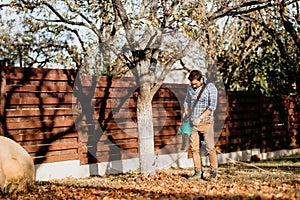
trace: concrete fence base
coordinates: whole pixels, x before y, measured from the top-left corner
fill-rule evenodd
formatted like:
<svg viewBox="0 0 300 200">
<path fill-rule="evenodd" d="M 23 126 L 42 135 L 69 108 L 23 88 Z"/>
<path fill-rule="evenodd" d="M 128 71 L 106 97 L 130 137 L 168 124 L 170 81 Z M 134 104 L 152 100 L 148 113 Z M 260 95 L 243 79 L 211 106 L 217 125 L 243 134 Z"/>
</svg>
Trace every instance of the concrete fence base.
<svg viewBox="0 0 300 200">
<path fill-rule="evenodd" d="M 99 163 L 80 165 L 79 160 L 64 161 L 58 162 L 41 164 L 35 165 L 36 180 L 41 180 L 60 179 L 68 177 L 82 178 L 94 175 L 114 174 L 121 173 L 135 172 L 139 170 L 139 158 L 131 159 Z M 255 155 L 259 156 L 260 160 L 264 160 L 273 159 L 279 158 L 283 156 L 288 156 L 300 153 L 300 148 L 296 149 L 288 150 L 281 150 L 265 153 L 261 153 L 260 149 L 256 149 L 241 151 L 234 152 L 222 154 L 218 154 L 218 160 L 219 164 L 224 164 L 232 162 L 243 161 L 250 161 L 252 156 Z M 189 159 L 186 152 L 174 154 L 160 155 L 157 158 L 157 169 L 161 170 L 163 169 L 167 169 L 172 167 L 177 168 L 189 168 L 193 167 L 193 163 L 191 158 Z M 207 156 L 202 157 L 202 162 L 204 166 L 209 166 L 209 161 Z"/>
</svg>

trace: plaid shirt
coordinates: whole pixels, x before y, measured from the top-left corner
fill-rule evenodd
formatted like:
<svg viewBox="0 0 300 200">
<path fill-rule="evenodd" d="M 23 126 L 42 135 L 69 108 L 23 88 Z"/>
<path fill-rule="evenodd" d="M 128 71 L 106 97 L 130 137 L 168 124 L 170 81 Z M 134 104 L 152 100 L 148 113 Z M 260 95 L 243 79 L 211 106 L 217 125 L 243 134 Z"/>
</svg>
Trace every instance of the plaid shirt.
<svg viewBox="0 0 300 200">
<path fill-rule="evenodd" d="M 208 83 L 202 94 L 190 116 L 192 116 L 189 118 L 193 121 L 196 118 L 200 116 L 204 111 L 208 109 L 211 110 L 211 114 L 207 116 L 202 120 L 204 121 L 213 118 L 214 110 L 216 109 L 217 103 L 217 89 L 213 83 Z M 192 108 L 193 104 L 197 101 L 197 97 L 203 86 L 203 85 L 196 89 L 196 90 L 190 85 L 189 85 L 184 103 L 185 108 L 186 106 L 190 109 Z"/>
</svg>

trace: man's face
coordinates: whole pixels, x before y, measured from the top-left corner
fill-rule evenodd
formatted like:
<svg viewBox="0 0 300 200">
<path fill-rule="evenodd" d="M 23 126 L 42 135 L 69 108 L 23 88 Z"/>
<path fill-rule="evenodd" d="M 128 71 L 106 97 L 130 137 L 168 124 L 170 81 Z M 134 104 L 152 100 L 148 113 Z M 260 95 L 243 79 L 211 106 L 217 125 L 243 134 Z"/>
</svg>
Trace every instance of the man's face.
<svg viewBox="0 0 300 200">
<path fill-rule="evenodd" d="M 202 84 L 202 78 L 200 81 L 195 79 L 191 81 L 190 81 L 193 88 L 195 89 L 199 88 Z"/>
</svg>

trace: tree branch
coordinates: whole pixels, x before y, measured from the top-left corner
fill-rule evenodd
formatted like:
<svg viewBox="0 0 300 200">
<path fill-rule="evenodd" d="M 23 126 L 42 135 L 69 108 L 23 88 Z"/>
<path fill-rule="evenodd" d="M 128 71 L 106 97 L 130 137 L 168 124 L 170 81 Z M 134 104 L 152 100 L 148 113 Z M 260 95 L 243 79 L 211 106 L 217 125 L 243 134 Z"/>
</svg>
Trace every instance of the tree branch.
<svg viewBox="0 0 300 200">
<path fill-rule="evenodd" d="M 299 51 L 300 53 L 300 40 L 298 36 L 298 33 L 293 26 L 291 22 L 287 19 L 285 18 L 287 18 L 284 14 L 284 9 L 286 8 L 285 5 L 281 5 L 279 10 L 280 16 L 281 21 L 282 19 L 283 25 L 285 29 L 291 36 Z"/>
<path fill-rule="evenodd" d="M 210 17 L 211 20 L 219 19 L 226 16 L 235 16 L 250 13 L 254 11 L 260 10 L 274 5 L 268 0 L 260 1 L 253 0 L 255 1 L 251 1 L 240 4 L 234 5 L 236 6 L 228 7 L 227 8 L 221 7 L 217 12 L 216 10 L 215 14 Z M 254 6 L 256 7 L 253 7 Z"/>
</svg>

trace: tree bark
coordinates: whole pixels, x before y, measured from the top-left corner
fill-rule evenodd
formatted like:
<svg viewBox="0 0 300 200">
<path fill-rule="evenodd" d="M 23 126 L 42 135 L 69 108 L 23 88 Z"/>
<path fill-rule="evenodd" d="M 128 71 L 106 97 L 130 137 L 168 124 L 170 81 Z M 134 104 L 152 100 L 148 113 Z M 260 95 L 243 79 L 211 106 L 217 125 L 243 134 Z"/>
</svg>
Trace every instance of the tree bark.
<svg viewBox="0 0 300 200">
<path fill-rule="evenodd" d="M 155 160 L 156 160 L 154 148 L 154 132 L 153 128 L 152 109 L 152 97 L 150 92 L 151 90 L 151 83 L 143 83 L 140 88 L 140 93 L 138 97 L 137 104 L 137 108 L 138 130 L 139 152 L 139 158 L 141 174 L 144 176 L 155 174 L 156 168 L 156 164 Z"/>
<path fill-rule="evenodd" d="M 6 80 L 5 65 L 5 61 L 0 61 L 0 135 L 5 135 L 5 131 L 4 129 L 5 125 L 5 121 L 4 117 L 5 113 L 6 93 L 5 95 L 6 84 Z"/>
</svg>

